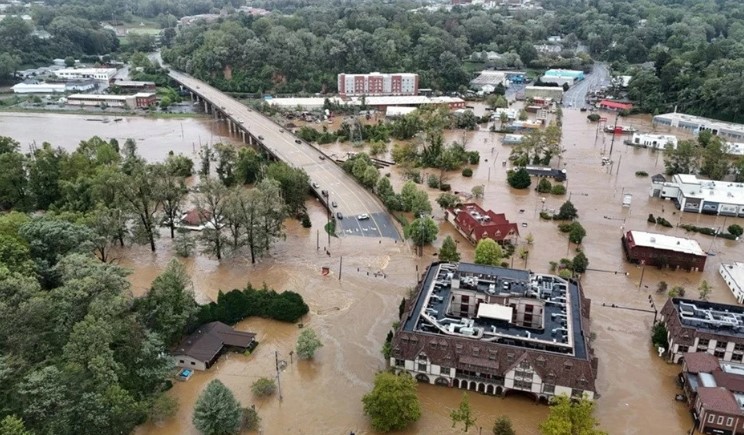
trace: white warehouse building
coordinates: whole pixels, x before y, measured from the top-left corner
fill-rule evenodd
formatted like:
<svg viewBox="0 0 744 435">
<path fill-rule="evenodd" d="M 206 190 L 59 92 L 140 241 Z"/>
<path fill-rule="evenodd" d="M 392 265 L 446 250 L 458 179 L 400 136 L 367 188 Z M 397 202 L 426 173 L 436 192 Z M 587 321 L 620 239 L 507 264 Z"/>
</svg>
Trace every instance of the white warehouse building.
<svg viewBox="0 0 744 435">
<path fill-rule="evenodd" d="M 54 71 L 55 75 L 60 78 L 69 79 L 94 79 L 104 81 L 108 81 L 115 76 L 117 70 L 114 68 L 65 68 Z"/>
<path fill-rule="evenodd" d="M 672 135 L 664 135 L 648 134 L 634 133 L 631 140 L 632 145 L 643 147 L 664 150 L 667 144 L 671 144 L 673 149 L 676 149 L 678 144 L 678 140 L 676 136 Z"/>
<path fill-rule="evenodd" d="M 739 304 L 744 304 L 744 263 L 740 262 L 734 262 L 732 263 L 721 263 L 719 267 L 719 273 L 729 288 Z"/>
</svg>

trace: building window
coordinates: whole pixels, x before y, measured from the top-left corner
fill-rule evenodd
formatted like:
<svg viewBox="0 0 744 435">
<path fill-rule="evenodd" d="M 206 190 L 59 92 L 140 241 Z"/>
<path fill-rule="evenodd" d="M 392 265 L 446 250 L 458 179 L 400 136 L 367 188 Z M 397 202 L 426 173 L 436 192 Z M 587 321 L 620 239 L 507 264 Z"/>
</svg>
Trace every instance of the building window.
<svg viewBox="0 0 744 435">
<path fill-rule="evenodd" d="M 179 360 L 180 365 L 181 364 L 184 364 L 186 362 L 183 360 Z"/>
<path fill-rule="evenodd" d="M 572 389 L 572 392 L 571 397 L 576 398 L 582 398 L 583 396 L 583 390 L 579 389 Z"/>
<path fill-rule="evenodd" d="M 713 355 L 719 358 L 724 358 L 725 354 L 725 351 L 715 351 Z"/>
<path fill-rule="evenodd" d="M 402 359 L 395 359 L 395 366 L 400 367 L 404 367 L 405 363 L 406 362 Z"/>
<path fill-rule="evenodd" d="M 723 341 L 720 341 L 716 343 L 716 348 L 719 348 L 726 349 L 728 343 Z"/>
<path fill-rule="evenodd" d="M 707 422 L 709 423 L 713 423 L 715 419 L 715 415 L 711 414 L 709 414 L 708 417 Z"/>
<path fill-rule="evenodd" d="M 731 360 L 737 362 L 742 362 L 743 358 L 744 355 L 740 353 L 734 353 L 732 356 Z"/>
<path fill-rule="evenodd" d="M 441 367 L 440 370 L 440 374 L 446 375 L 449 376 L 451 371 L 452 370 L 448 367 Z"/>
<path fill-rule="evenodd" d="M 689 346 L 684 346 L 680 345 L 679 347 L 678 345 L 678 352 L 681 353 L 687 353 L 689 350 Z"/>
<path fill-rule="evenodd" d="M 698 341 L 698 347 L 705 347 L 707 348 L 709 344 L 709 339 L 705 339 L 701 338 Z"/>
<path fill-rule="evenodd" d="M 514 387 L 519 389 L 526 390 L 531 390 L 532 383 L 527 381 L 515 381 L 514 383 Z"/>
<path fill-rule="evenodd" d="M 733 419 L 734 418 L 730 417 L 728 418 L 727 418 L 726 422 L 726 426 L 730 427 L 731 426 L 733 425 Z"/>
<path fill-rule="evenodd" d="M 554 394 L 555 390 L 555 385 L 549 384 L 544 384 L 543 392 L 547 394 Z"/>
<path fill-rule="evenodd" d="M 427 366 L 426 362 L 419 362 L 418 365 L 418 371 L 425 371 L 427 370 Z"/>
<path fill-rule="evenodd" d="M 717 423 L 718 425 L 722 425 L 724 420 L 724 416 L 718 416 Z"/>
<path fill-rule="evenodd" d="M 195 366 L 195 362 L 191 361 L 193 362 L 190 362 L 190 364 Z"/>
<path fill-rule="evenodd" d="M 744 351 L 744 344 L 740 343 L 736 343 L 734 347 L 734 350 L 737 351 Z"/>
</svg>

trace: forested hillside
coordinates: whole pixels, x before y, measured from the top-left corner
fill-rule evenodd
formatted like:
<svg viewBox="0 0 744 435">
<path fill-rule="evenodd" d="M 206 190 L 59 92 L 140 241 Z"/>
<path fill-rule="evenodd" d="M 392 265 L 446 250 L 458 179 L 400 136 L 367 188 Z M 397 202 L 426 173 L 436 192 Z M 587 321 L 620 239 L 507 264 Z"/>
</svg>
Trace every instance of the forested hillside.
<svg viewBox="0 0 744 435">
<path fill-rule="evenodd" d="M 467 65 L 472 53 L 483 51 L 495 51 L 505 56 L 493 66 L 518 68 L 581 67 L 589 63 L 587 57 L 611 62 L 616 72 L 636 75 L 629 90 L 644 111 L 671 111 L 677 104 L 678 110 L 730 120 L 744 120 L 744 108 L 738 96 L 744 88 L 741 72 L 744 65 L 744 3 L 736 1 L 689 0 L 667 1 L 635 0 L 598 0 L 586 1 L 548 0 L 543 3 L 546 11 L 513 11 L 455 7 L 450 11 L 413 10 L 413 6 L 404 2 L 393 3 L 295 2 L 284 0 L 280 2 L 263 1 L 257 5 L 271 9 L 278 7 L 292 15 L 276 12 L 269 17 L 257 18 L 241 16 L 210 25 L 199 25 L 182 30 L 170 49 L 163 50 L 164 59 L 176 67 L 208 80 L 226 90 L 250 92 L 333 92 L 336 87 L 336 74 L 378 71 L 399 71 L 418 72 L 423 86 L 451 92 L 468 83 L 472 70 L 484 65 Z M 543 44 L 550 35 L 563 35 L 564 51 L 550 55 L 539 53 L 532 44 Z M 637 66 L 649 62 L 645 69 Z"/>
</svg>

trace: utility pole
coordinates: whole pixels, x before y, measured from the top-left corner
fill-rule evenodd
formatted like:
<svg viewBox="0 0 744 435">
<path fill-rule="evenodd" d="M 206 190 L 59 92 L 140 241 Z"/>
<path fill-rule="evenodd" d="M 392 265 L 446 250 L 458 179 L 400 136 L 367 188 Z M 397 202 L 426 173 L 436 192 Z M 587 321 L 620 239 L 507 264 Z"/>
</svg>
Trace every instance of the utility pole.
<svg viewBox="0 0 744 435">
<path fill-rule="evenodd" d="M 338 277 L 339 281 L 341 280 L 342 272 L 342 268 L 343 258 L 344 257 L 340 256 L 339 273 Z"/>
<path fill-rule="evenodd" d="M 280 378 L 280 372 L 278 356 L 278 351 L 275 351 L 275 362 L 276 372 L 277 384 L 279 395 L 280 403 L 283 399 L 283 395 L 282 397 Z"/>
<path fill-rule="evenodd" d="M 319 230 L 315 230 L 317 231 L 316 238 L 316 250 L 319 250 Z"/>
</svg>

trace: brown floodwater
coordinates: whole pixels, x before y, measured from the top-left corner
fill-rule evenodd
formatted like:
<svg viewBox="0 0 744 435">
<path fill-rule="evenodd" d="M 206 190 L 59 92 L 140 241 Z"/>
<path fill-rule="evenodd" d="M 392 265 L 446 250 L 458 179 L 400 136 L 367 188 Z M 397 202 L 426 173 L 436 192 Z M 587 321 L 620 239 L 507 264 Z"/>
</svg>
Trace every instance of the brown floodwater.
<svg viewBox="0 0 744 435">
<path fill-rule="evenodd" d="M 406 244 L 384 239 L 346 237 L 327 239 L 321 231 L 327 214 L 315 199 L 307 202 L 313 226 L 307 230 L 294 221 L 286 222 L 287 238 L 276 243 L 269 256 L 253 266 L 244 254 L 220 262 L 201 255 L 182 260 L 190 273 L 198 301 L 214 300 L 218 291 L 265 283 L 275 289 L 301 292 L 311 309 L 302 322 L 318 332 L 324 344 L 313 361 L 289 361 L 299 327 L 262 319 L 249 319 L 238 324 L 236 328 L 257 333 L 260 344 L 251 356 L 229 354 L 207 372 L 197 373 L 187 383 L 177 383 L 169 393 L 181 403 L 177 415 L 160 426 L 149 424 L 138 427 L 137 434 L 198 434 L 191 422 L 192 409 L 199 392 L 212 378 L 225 382 L 244 406 L 255 405 L 262 419 L 260 434 L 374 434 L 362 412 L 361 397 L 370 390 L 375 372 L 386 366 L 380 351 L 387 330 L 396 319 L 399 301 L 415 283 L 417 273 L 435 258 L 436 248 L 448 233 L 458 240 L 465 262 L 473 258 L 473 248 L 446 223 L 441 224 L 440 238 L 418 258 Z M 599 133 L 580 111 L 564 110 L 564 152 L 560 164 L 568 170 L 568 190 L 588 234 L 582 246 L 593 268 L 582 277 L 585 292 L 592 300 L 591 327 L 596 336 L 593 344 L 599 360 L 596 413 L 603 429 L 612 434 L 680 434 L 688 432 L 693 421 L 683 405 L 673 400 L 677 390 L 675 377 L 682 367 L 662 362 L 650 346 L 649 334 L 654 314 L 603 307 L 603 303 L 646 309 L 650 293 L 660 308 L 665 298 L 654 293 L 658 281 L 684 286 L 692 298 L 704 278 L 713 286 L 712 300 L 727 303 L 736 302 L 717 273 L 718 263 L 743 257 L 740 243 L 697 235 L 686 235 L 699 241 L 704 250 L 718 253 L 708 259 L 704 273 L 641 268 L 625 263 L 620 242 L 621 231 L 632 229 L 684 235 L 681 229 L 656 227 L 646 222 L 649 213 L 664 216 L 668 221 L 722 227 L 725 218 L 678 213 L 671 203 L 648 197 L 650 177 L 636 177 L 634 172 L 663 173 L 663 158 L 650 151 L 623 146 L 621 136 L 614 141 L 611 167 L 601 165 L 602 156 L 609 154 L 611 136 Z M 521 243 L 529 232 L 535 240 L 527 260 L 513 259 L 513 265 L 547 273 L 550 262 L 575 255 L 575 249 L 553 223 L 539 220 L 540 209 L 557 209 L 569 197 L 539 194 L 533 190 L 516 191 L 508 187 L 503 163 L 511 149 L 500 144 L 498 134 L 482 131 L 448 134 L 448 141 L 466 139 L 468 149 L 481 151 L 481 162 L 470 179 L 453 172 L 446 177 L 454 190 L 468 191 L 475 185 L 485 185 L 484 208 L 506 213 L 508 219 L 520 223 Z M 227 141 L 224 126 L 207 119 L 161 120 L 125 118 L 127 124 L 93 122 L 76 115 L 33 115 L 0 113 L 0 131 L 25 145 L 46 140 L 65 149 L 93 135 L 138 139 L 139 149 L 149 160 L 162 160 L 169 149 L 189 154 L 201 142 Z M 489 432 L 495 417 L 508 414 L 519 434 L 537 434 L 539 422 L 547 416 L 548 408 L 519 395 L 497 398 L 470 392 L 470 401 L 477 416 L 476 433 Z M 452 434 L 449 412 L 459 404 L 462 390 L 419 384 L 423 417 L 403 434 Z M 163 230 L 156 254 L 141 246 L 119 251 L 119 263 L 132 270 L 132 293 L 141 296 L 174 255 L 168 233 Z M 289 364 L 281 374 L 281 397 L 255 399 L 249 387 L 257 378 L 275 376 L 275 355 Z M 642 130 L 651 130 L 647 116 L 624 122 Z M 358 150 L 347 144 L 324 146 L 330 154 Z M 404 183 L 397 169 L 391 169 L 392 184 L 398 188 Z M 622 208 L 623 193 L 633 194 L 631 208 Z M 443 214 L 434 203 L 434 216 L 441 221 Z M 740 218 L 727 218 L 724 224 L 743 223 Z M 321 276 L 323 266 L 331 269 L 329 276 Z M 440 193 L 430 189 L 432 200 Z"/>
</svg>

